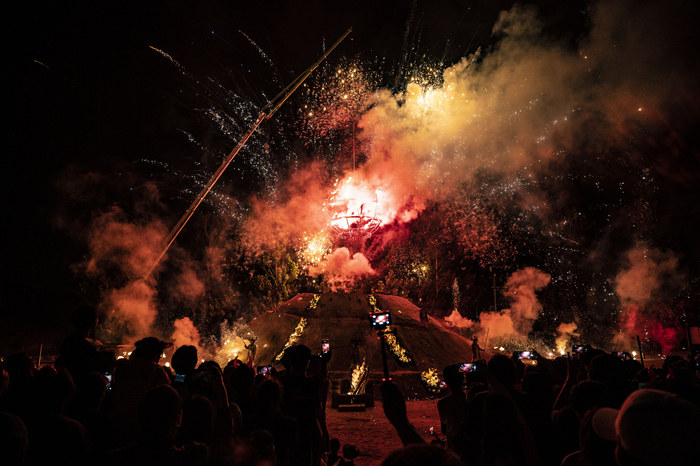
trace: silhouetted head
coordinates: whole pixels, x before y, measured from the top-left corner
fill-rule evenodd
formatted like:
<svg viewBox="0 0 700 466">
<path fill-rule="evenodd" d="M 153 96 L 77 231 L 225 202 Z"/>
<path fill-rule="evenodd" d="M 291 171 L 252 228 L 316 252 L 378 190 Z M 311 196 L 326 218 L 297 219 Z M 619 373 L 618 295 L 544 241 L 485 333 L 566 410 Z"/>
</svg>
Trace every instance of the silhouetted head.
<svg viewBox="0 0 700 466">
<path fill-rule="evenodd" d="M 692 403 L 668 392 L 650 389 L 642 389 L 634 392 L 626 399 L 620 410 L 605 408 L 598 410 L 592 420 L 594 432 L 602 438 L 617 442 L 615 453 L 618 465 L 622 466 L 633 465 L 649 466 L 660 465 L 690 466 L 696 464 L 700 455 L 700 408 Z"/>
<path fill-rule="evenodd" d="M 96 328 L 98 320 L 96 310 L 90 306 L 80 306 L 71 313 L 70 320 L 71 323 L 78 332 L 84 333 Z"/>
<path fill-rule="evenodd" d="M 34 379 L 34 384 L 36 392 L 36 401 L 39 408 L 53 413 L 62 411 L 66 402 L 74 392 L 74 387 L 72 378 L 65 368 L 61 368 L 55 369 L 50 366 L 43 366 Z"/>
<path fill-rule="evenodd" d="M 454 364 L 445 367 L 443 371 L 443 377 L 447 385 L 451 387 L 457 387 L 461 388 L 464 381 L 464 373 L 459 370 L 459 364 Z"/>
<path fill-rule="evenodd" d="M 200 442 L 208 441 L 214 429 L 214 411 L 211 403 L 208 398 L 198 395 L 194 395 L 182 403 L 182 422 L 177 434 L 178 443 L 185 444 L 195 441 Z"/>
<path fill-rule="evenodd" d="M 350 460 L 354 459 L 358 457 L 360 453 L 355 446 L 350 444 L 345 444 L 342 449 L 343 453 L 343 457 Z"/>
<path fill-rule="evenodd" d="M 182 402 L 180 396 L 173 388 L 168 385 L 160 385 L 148 391 L 144 396 L 138 406 L 138 421 L 144 436 L 154 438 L 174 438 L 180 423 L 182 411 Z"/>
<path fill-rule="evenodd" d="M 171 365 L 176 374 L 186 374 L 191 371 L 194 370 L 197 365 L 198 359 L 197 348 L 190 345 L 185 345 L 178 348 L 173 355 L 171 361 Z"/>
<path fill-rule="evenodd" d="M 279 405 L 281 398 L 281 389 L 279 384 L 271 380 L 265 380 L 259 387 L 257 391 L 257 396 L 263 406 L 275 408 Z"/>
<path fill-rule="evenodd" d="M 496 354 L 488 361 L 488 367 L 490 374 L 507 387 L 511 387 L 515 384 L 517 371 L 514 362 L 508 357 L 501 354 Z"/>
<path fill-rule="evenodd" d="M 100 402 L 104 398 L 108 381 L 103 374 L 96 372 L 90 372 L 78 377 L 76 384 L 76 398 L 81 404 L 88 405 L 94 405 Z"/>
<path fill-rule="evenodd" d="M 147 337 L 135 343 L 136 348 L 132 353 L 130 357 L 132 358 L 137 357 L 145 358 L 157 362 L 160 358 L 165 348 L 172 346 L 172 343 L 167 343 L 154 337 Z"/>
<path fill-rule="evenodd" d="M 288 355 L 290 368 L 293 370 L 305 372 L 307 370 L 311 356 L 311 352 L 309 348 L 304 345 L 290 346 L 284 353 Z"/>
<path fill-rule="evenodd" d="M 587 412 L 593 408 L 608 407 L 613 406 L 613 393 L 611 387 L 601 382 L 592 380 L 587 380 L 579 383 L 572 387 L 570 395 L 570 403 L 574 411 L 581 420 Z"/>
<path fill-rule="evenodd" d="M 16 353 L 6 358 L 4 362 L 5 368 L 10 378 L 9 384 L 13 385 L 15 384 L 20 385 L 28 381 L 32 377 L 32 373 L 34 368 L 34 364 L 31 358 L 25 353 Z"/>
<path fill-rule="evenodd" d="M 233 391 L 240 395 L 247 395 L 251 393 L 254 382 L 255 372 L 252 368 L 242 364 L 231 372 L 230 381 L 230 386 Z"/>
<path fill-rule="evenodd" d="M 589 379 L 599 381 L 607 384 L 613 387 L 619 387 L 625 384 L 625 374 L 623 361 L 612 354 L 604 353 L 593 358 L 589 364 L 588 369 L 589 375 Z"/>
</svg>

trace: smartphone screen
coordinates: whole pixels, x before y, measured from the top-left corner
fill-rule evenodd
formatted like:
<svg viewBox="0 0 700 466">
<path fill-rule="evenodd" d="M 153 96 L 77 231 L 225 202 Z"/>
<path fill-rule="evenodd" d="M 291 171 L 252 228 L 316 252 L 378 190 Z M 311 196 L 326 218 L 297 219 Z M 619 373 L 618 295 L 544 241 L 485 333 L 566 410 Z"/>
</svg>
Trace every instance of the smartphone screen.
<svg viewBox="0 0 700 466">
<path fill-rule="evenodd" d="M 330 346 L 329 341 L 328 339 L 324 339 L 323 341 L 322 339 L 322 351 L 324 354 L 329 352 Z"/>
<path fill-rule="evenodd" d="M 383 313 L 370 314 L 370 325 L 373 327 L 382 328 L 391 325 L 390 313 L 386 312 Z"/>
<path fill-rule="evenodd" d="M 463 363 L 459 365 L 459 371 L 462 372 L 472 372 L 476 371 L 477 367 L 474 363 Z"/>
</svg>

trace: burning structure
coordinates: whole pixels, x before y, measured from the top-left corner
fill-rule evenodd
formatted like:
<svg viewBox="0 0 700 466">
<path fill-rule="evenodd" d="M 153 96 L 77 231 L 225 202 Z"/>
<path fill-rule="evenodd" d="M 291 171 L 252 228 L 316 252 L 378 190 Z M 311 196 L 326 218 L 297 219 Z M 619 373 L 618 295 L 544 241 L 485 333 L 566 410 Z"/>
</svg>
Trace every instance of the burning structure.
<svg viewBox="0 0 700 466">
<path fill-rule="evenodd" d="M 378 214 L 378 191 L 371 192 L 368 188 L 353 185 L 351 176 L 342 184 L 342 186 L 334 191 L 328 203 L 333 216 L 329 224 L 332 232 L 342 239 L 367 239 L 383 224 Z"/>
</svg>

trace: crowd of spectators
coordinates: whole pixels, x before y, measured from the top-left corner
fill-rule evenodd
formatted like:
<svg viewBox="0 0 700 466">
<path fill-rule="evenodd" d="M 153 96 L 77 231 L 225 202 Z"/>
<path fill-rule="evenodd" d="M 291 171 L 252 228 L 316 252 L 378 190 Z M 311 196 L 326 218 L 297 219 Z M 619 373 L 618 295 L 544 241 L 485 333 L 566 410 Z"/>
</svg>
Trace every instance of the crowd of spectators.
<svg viewBox="0 0 700 466">
<path fill-rule="evenodd" d="M 385 412 L 405 445 L 404 449 L 393 453 L 382 464 L 386 466 L 430 464 L 436 465 L 497 466 L 660 466 L 690 466 L 700 464 L 700 387 L 697 358 L 667 357 L 661 368 L 647 367 L 627 355 L 610 354 L 585 346 L 580 353 L 551 360 L 538 356 L 532 361 L 495 353 L 488 361 L 477 361 L 474 371 L 463 371 L 463 364 L 447 366 L 442 372 L 450 394 L 438 401 L 442 432 L 447 442 L 426 443 L 410 424 L 400 391 L 392 384 L 383 384 L 382 389 Z"/>
<path fill-rule="evenodd" d="M 98 351 L 87 337 L 97 324 L 97 316 L 91 308 L 78 308 L 70 319 L 77 330 L 64 340 L 56 364 L 35 369 L 32 359 L 23 353 L 11 355 L 0 362 L 0 464 L 16 465 L 232 465 L 307 466 L 324 464 L 352 464 L 357 452 L 347 444 L 340 457 L 338 439 L 331 440 L 325 425 L 326 394 L 329 390 L 326 366 L 331 354 L 315 355 L 304 345 L 287 348 L 281 361 L 286 370 L 277 373 L 273 368 L 260 375 L 251 361 L 243 362 L 235 359 L 223 368 L 213 361 L 200 362 L 195 346 L 182 346 L 173 353 L 170 368 L 159 363 L 167 344 L 154 337 L 141 338 L 128 359 L 117 359 L 114 353 Z"/>
<path fill-rule="evenodd" d="M 86 337 L 96 326 L 96 314 L 89 307 L 75 310 L 71 319 L 76 331 L 65 340 L 55 365 L 36 369 L 27 354 L 15 354 L 0 362 L 0 460 L 6 465 L 270 465 L 290 466 L 353 465 L 360 452 L 330 436 L 325 423 L 326 397 L 330 390 L 326 367 L 331 354 L 315 355 L 304 345 L 288 347 L 282 360 L 284 371 L 267 370 L 261 375 L 250 362 L 234 360 L 223 368 L 213 361 L 200 362 L 196 347 L 182 346 L 173 353 L 170 369 L 158 363 L 168 343 L 151 336 L 138 341 L 129 359 L 116 359 L 114 353 L 98 351 Z M 443 372 L 449 394 L 436 403 L 445 440 L 428 443 L 411 425 L 400 388 L 390 381 L 381 383 L 382 408 L 405 447 L 384 458 L 383 465 L 549 466 L 662 465 L 688 466 L 700 464 L 700 385 L 696 363 L 676 356 L 667 357 L 662 368 L 643 368 L 639 362 L 589 348 L 574 356 L 549 360 L 538 356 L 533 363 L 499 354 L 473 364 L 475 371 L 464 371 L 462 365 L 447 366 Z"/>
</svg>

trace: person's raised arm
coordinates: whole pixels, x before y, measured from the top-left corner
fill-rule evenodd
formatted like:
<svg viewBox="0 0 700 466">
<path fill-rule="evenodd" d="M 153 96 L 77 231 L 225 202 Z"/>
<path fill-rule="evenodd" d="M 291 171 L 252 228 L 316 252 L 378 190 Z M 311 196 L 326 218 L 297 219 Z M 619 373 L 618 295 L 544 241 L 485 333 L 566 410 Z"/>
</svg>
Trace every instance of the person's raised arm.
<svg viewBox="0 0 700 466">
<path fill-rule="evenodd" d="M 403 444 L 406 445 L 416 443 L 425 443 L 425 440 L 418 434 L 413 426 L 409 421 L 407 415 L 405 400 L 398 387 L 392 381 L 386 381 L 381 384 L 382 402 L 384 412 L 387 418 L 395 428 Z"/>
</svg>

